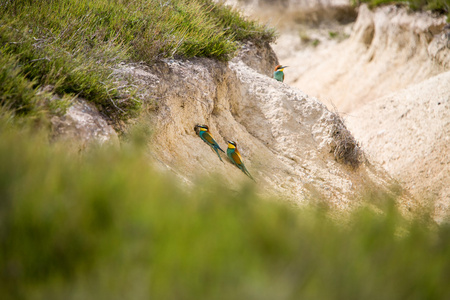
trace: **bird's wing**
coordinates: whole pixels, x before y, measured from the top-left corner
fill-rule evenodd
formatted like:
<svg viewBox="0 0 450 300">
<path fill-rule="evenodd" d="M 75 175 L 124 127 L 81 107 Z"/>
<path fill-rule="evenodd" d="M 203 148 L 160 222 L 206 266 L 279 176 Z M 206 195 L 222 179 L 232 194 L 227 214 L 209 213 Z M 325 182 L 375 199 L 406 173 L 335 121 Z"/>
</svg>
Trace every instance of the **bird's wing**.
<svg viewBox="0 0 450 300">
<path fill-rule="evenodd" d="M 202 134 L 202 139 L 206 142 L 212 146 L 216 144 L 217 144 L 213 137 L 212 136 L 209 132 L 206 132 Z"/>
<path fill-rule="evenodd" d="M 242 161 L 241 157 L 239 153 L 240 152 L 234 151 L 235 152 L 231 153 L 232 160 L 238 165 L 242 165 L 243 164 Z"/>
<path fill-rule="evenodd" d="M 204 139 L 209 143 L 212 145 L 217 145 L 216 141 L 214 139 L 210 133 L 206 132 L 203 135 Z"/>
<path fill-rule="evenodd" d="M 205 138 L 208 142 L 209 143 L 216 148 L 217 148 L 221 151 L 225 153 L 226 152 L 222 149 L 220 147 L 216 141 L 214 139 L 210 133 L 207 132 L 204 134 Z"/>
</svg>

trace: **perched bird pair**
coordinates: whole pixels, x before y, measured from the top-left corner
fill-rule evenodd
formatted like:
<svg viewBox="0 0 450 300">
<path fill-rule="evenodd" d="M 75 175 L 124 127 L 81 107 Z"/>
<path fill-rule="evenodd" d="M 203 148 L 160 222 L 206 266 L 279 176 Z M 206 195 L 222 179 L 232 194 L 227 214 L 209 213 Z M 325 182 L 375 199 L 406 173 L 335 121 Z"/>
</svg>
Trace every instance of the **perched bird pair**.
<svg viewBox="0 0 450 300">
<path fill-rule="evenodd" d="M 275 68 L 273 75 L 273 78 L 281 82 L 283 82 L 285 77 L 283 72 L 285 67 L 286 69 L 288 66 L 277 65 Z"/>
<path fill-rule="evenodd" d="M 255 180 L 248 171 L 243 163 L 242 158 L 239 151 L 238 151 L 236 142 L 232 141 L 228 141 L 227 155 L 231 162 L 241 170 L 245 174 L 253 180 Z M 201 139 L 213 149 L 218 155 L 220 160 L 222 161 L 221 157 L 218 151 L 219 150 L 225 153 L 220 147 L 213 137 L 207 125 L 195 125 L 194 129 Z"/>
</svg>

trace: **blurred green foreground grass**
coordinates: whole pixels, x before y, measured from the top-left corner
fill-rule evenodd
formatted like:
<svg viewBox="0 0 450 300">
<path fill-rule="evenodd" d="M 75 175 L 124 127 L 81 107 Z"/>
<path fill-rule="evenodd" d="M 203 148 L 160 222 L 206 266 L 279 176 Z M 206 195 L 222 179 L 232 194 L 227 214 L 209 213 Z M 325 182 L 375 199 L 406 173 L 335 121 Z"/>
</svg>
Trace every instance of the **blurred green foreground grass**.
<svg viewBox="0 0 450 300">
<path fill-rule="evenodd" d="M 156 172 L 148 162 L 144 152 L 132 143 L 123 143 L 122 148 L 99 147 L 80 154 L 61 144 L 48 144 L 45 135 L 11 126 L 2 118 L 0 125 L 0 299 L 450 299 L 450 226 L 432 227 L 420 218 L 406 221 L 391 207 L 381 214 L 365 209 L 355 212 L 346 220 L 331 219 L 326 213 L 311 208 L 295 209 L 279 202 L 259 199 L 249 186 L 236 193 L 207 178 L 190 188 L 178 184 L 169 177 Z"/>
</svg>

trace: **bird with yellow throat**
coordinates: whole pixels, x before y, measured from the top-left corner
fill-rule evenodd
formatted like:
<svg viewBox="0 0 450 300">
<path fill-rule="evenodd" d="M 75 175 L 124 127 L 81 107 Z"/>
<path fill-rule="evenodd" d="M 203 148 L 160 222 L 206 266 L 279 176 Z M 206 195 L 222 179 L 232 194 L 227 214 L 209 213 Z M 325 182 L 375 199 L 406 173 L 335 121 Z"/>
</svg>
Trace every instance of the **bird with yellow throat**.
<svg viewBox="0 0 450 300">
<path fill-rule="evenodd" d="M 228 141 L 227 155 L 228 157 L 234 165 L 238 167 L 241 171 L 253 180 L 255 180 L 254 179 L 246 168 L 242 160 L 242 158 L 240 152 L 238 151 L 236 142 L 232 141 Z"/>
<path fill-rule="evenodd" d="M 285 77 L 284 72 L 283 72 L 285 67 L 286 69 L 288 66 L 277 65 L 275 68 L 273 75 L 273 78 L 281 82 L 283 82 Z"/>
<path fill-rule="evenodd" d="M 203 141 L 211 147 L 217 154 L 220 160 L 222 161 L 221 157 L 218 151 L 219 150 L 225 153 L 225 151 L 220 148 L 220 147 L 213 137 L 207 125 L 200 125 L 196 124 L 194 128 L 195 131 Z"/>
</svg>

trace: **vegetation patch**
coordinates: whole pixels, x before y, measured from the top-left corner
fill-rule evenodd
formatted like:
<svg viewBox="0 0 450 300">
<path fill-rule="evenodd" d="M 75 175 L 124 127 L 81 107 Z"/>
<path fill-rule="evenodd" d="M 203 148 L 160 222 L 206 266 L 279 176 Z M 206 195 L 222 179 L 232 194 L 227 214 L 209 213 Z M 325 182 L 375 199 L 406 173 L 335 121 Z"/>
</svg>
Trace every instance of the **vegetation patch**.
<svg viewBox="0 0 450 300">
<path fill-rule="evenodd" d="M 375 209 L 359 209 L 347 216 L 331 216 L 327 209 L 295 208 L 282 201 L 264 201 L 248 185 L 231 192 L 220 183 L 204 178 L 192 187 L 177 185 L 177 181 L 159 174 L 152 168 L 144 151 L 132 143 L 124 143 L 121 148 L 98 147 L 80 154 L 56 143 L 49 146 L 45 135 L 8 126 L 6 119 L 0 118 L 0 252 L 0 293 L 3 299 L 284 299 L 447 299 L 450 295 L 448 280 L 450 269 L 450 229 L 449 224 L 438 226 L 423 216 L 405 220 L 395 208 L 395 196 L 380 192 L 367 193 L 365 200 L 369 203 L 386 203 Z"/>
<path fill-rule="evenodd" d="M 331 153 L 333 153 L 335 160 L 339 162 L 350 166 L 356 168 L 362 163 L 363 159 L 363 152 L 358 143 L 346 127 L 342 118 L 338 113 L 333 113 L 333 124 L 330 135 L 333 139 L 333 143 L 331 146 Z"/>
<path fill-rule="evenodd" d="M 352 0 L 353 5 L 358 5 L 362 3 L 368 3 L 370 7 L 375 7 L 383 5 L 394 4 L 398 4 L 407 5 L 413 10 L 429 10 L 441 13 L 447 15 L 448 22 L 450 22 L 450 2 L 447 0 Z"/>
<path fill-rule="evenodd" d="M 133 1 L 109 0 L 51 0 L 41 1 L 38 6 L 33 1 L 23 0 L 7 1 L 0 3 L 0 52 L 8 67 L 29 83 L 28 92 L 36 94 L 41 87 L 53 86 L 52 92 L 61 96 L 67 95 L 82 97 L 96 104 L 104 115 L 115 120 L 126 119 L 135 115 L 142 105 L 136 95 L 136 88 L 130 85 L 125 87 L 111 76 L 114 67 L 121 62 L 136 61 L 150 63 L 163 57 L 209 57 L 221 60 L 227 60 L 233 57 L 240 41 L 249 39 L 260 42 L 274 41 L 274 30 L 245 19 L 237 12 L 221 3 L 205 0 L 188 1 L 184 0 L 161 1 L 157 0 L 137 0 Z M 10 96 L 1 98 L 0 105 L 13 109 L 19 114 L 26 114 L 39 108 L 37 97 L 15 97 Z M 1 77 L 0 85 L 11 86 L 12 79 L 8 77 Z M 4 90 L 2 92 L 11 95 L 16 92 Z"/>
</svg>

